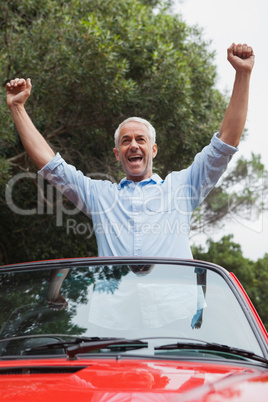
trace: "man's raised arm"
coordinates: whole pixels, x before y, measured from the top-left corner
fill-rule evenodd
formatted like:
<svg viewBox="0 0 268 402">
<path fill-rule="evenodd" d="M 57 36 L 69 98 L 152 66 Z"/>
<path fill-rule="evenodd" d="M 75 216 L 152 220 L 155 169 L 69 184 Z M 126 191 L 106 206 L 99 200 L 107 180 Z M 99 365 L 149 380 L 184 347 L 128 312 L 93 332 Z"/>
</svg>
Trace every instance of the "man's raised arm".
<svg viewBox="0 0 268 402">
<path fill-rule="evenodd" d="M 235 147 L 237 147 L 244 129 L 248 108 L 249 88 L 250 78 L 254 63 L 254 56 L 253 49 L 249 46 L 245 44 L 239 44 L 237 45 L 233 44 L 227 49 L 228 57 L 227 55 L 228 60 L 234 68 L 236 72 L 232 95 L 229 105 L 227 109 L 220 129 L 219 138 L 224 142 Z"/>
<path fill-rule="evenodd" d="M 31 89 L 31 83 L 30 79 L 25 80 L 16 78 L 17 79 L 12 80 L 6 85 L 7 93 L 7 103 L 25 150 L 36 165 L 39 170 L 56 155 L 44 138 L 35 127 L 26 111 L 24 106 L 26 101 L 30 95 Z"/>
</svg>

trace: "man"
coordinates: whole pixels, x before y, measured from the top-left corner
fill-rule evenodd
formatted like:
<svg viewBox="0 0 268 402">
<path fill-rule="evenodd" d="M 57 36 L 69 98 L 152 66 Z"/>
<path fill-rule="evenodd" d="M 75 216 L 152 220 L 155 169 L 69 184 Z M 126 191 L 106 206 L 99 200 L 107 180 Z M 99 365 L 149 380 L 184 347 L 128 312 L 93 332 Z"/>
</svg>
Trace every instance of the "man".
<svg viewBox="0 0 268 402">
<path fill-rule="evenodd" d="M 252 48 L 246 45 L 232 45 L 228 48 L 228 59 L 236 71 L 233 93 L 219 132 L 212 139 L 211 144 L 203 149 L 196 157 L 192 165 L 187 169 L 169 174 L 164 181 L 152 171 L 152 162 L 157 153 L 157 146 L 155 142 L 155 130 L 147 121 L 139 118 L 130 118 L 123 122 L 116 131 L 114 152 L 117 160 L 121 162 L 127 177 L 118 184 L 88 178 L 64 161 L 58 153 L 57 156 L 32 123 L 23 106 L 31 92 L 31 80 L 16 79 L 7 84 L 7 102 L 25 149 L 42 174 L 46 178 L 69 198 L 75 205 L 92 218 L 98 245 L 99 256 L 113 255 L 118 256 L 160 256 L 192 258 L 189 242 L 190 219 L 193 211 L 204 199 L 224 172 L 231 157 L 236 151 L 245 125 L 248 103 L 250 77 L 254 62 L 254 54 Z"/>
</svg>

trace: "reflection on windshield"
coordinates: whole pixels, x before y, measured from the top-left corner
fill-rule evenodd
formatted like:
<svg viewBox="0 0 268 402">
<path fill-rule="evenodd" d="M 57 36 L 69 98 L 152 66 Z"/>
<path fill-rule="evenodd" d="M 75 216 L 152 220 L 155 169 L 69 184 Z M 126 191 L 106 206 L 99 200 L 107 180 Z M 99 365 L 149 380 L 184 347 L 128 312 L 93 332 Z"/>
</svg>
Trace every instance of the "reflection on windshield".
<svg viewBox="0 0 268 402">
<path fill-rule="evenodd" d="M 47 298 L 49 307 L 60 310 L 63 308 L 67 308 L 68 304 L 65 298 L 60 293 L 61 286 L 69 271 L 69 269 L 55 269 L 57 270 L 52 270 L 50 273 L 49 285 Z"/>
<path fill-rule="evenodd" d="M 150 273 L 154 266 L 155 265 L 145 264 L 143 265 L 128 265 L 129 269 L 137 275 L 146 275 Z"/>
<path fill-rule="evenodd" d="M 246 349 L 261 355 L 261 351 L 250 326 L 234 295 L 222 277 L 213 271 L 197 266 L 158 264 L 133 264 L 129 265 L 106 265 L 78 266 L 69 268 L 12 273 L 0 275 L 0 301 L 2 306 L 0 316 L 0 339 L 22 336 L 35 335 L 59 334 L 94 337 L 123 337 L 128 338 L 151 337 L 170 337 L 197 338 L 204 341 L 213 342 Z"/>
<path fill-rule="evenodd" d="M 198 310 L 202 310 L 204 306 L 204 297 L 201 288 L 196 286 L 195 274 L 192 273 L 188 278 L 188 284 L 182 283 L 178 281 L 171 283 L 164 278 L 155 278 L 155 271 L 151 271 L 151 273 L 144 277 L 129 275 L 117 287 L 116 292 L 105 291 L 104 280 L 99 280 L 90 296 L 90 309 L 88 317 L 88 322 L 100 327 L 100 331 L 103 332 L 102 328 L 107 328 L 111 330 L 119 330 L 123 331 L 139 329 L 145 331 L 163 327 L 177 320 L 192 320 Z"/>
<path fill-rule="evenodd" d="M 206 280 L 207 270 L 203 268 L 195 268 L 196 277 L 197 287 L 199 287 L 199 293 L 201 288 L 201 291 L 202 289 L 204 301 L 205 300 L 206 292 Z M 196 328 L 197 329 L 201 328 L 202 323 L 203 319 L 203 309 L 205 305 L 205 302 L 203 306 L 203 307 L 197 304 L 197 310 L 191 322 L 191 324 L 192 328 Z"/>
<path fill-rule="evenodd" d="M 177 284 L 174 290 L 176 294 L 172 296 L 174 300 L 170 300 L 170 305 L 176 304 L 178 297 L 180 292 L 182 304 L 185 306 L 189 305 L 189 296 L 191 301 L 197 300 L 196 305 L 196 312 L 194 309 L 191 324 L 191 328 L 201 328 L 202 322 L 206 284 L 206 270 L 201 268 L 195 268 L 197 286 L 203 287 L 192 288 L 190 296 L 185 294 L 185 289 L 179 291 Z M 100 319 L 95 316 L 105 316 L 105 305 L 109 305 L 109 310 L 106 314 L 112 323 L 108 324 L 110 328 L 117 327 L 119 319 L 124 322 L 124 327 L 126 327 L 126 320 L 130 318 L 132 323 L 132 327 L 136 325 L 133 321 L 133 313 L 131 317 L 127 311 L 122 310 L 122 306 L 118 306 L 115 296 L 108 301 L 102 296 L 100 301 L 95 296 L 95 305 L 90 309 L 94 312 L 91 316 L 91 322 L 99 323 Z M 60 293 L 61 286 L 70 269 L 57 269 L 50 272 L 48 292 L 48 304 L 50 308 L 61 310 L 63 308 L 67 308 L 68 304 L 65 298 Z M 118 304 L 129 302 L 132 306 L 132 314 L 134 311 L 135 300 L 142 297 L 142 283 L 136 287 L 131 285 L 131 288 L 126 290 L 127 293 L 117 294 Z M 106 290 L 108 294 L 110 293 L 114 294 L 114 289 L 118 289 L 118 279 L 110 277 L 106 279 L 104 270 L 104 277 L 99 278 L 97 285 L 95 286 L 95 290 L 100 292 Z M 148 275 L 153 269 L 153 265 L 146 264 L 144 265 L 129 265 L 128 268 L 134 273 L 139 276 Z M 161 290 L 158 284 L 158 298 L 166 299 L 166 290 L 170 293 L 171 288 L 164 285 Z M 146 299 L 155 287 L 154 285 L 146 285 Z M 183 306 L 176 306 L 175 318 L 178 314 L 178 312 L 184 310 Z M 157 309 L 157 315 L 161 317 L 161 306 L 159 304 L 154 307 Z M 151 316 L 146 316 L 144 320 L 145 324 L 150 322 Z M 141 314 L 145 314 L 146 306 L 144 306 L 142 310 Z M 109 311 L 113 309 L 117 317 Z M 161 322 L 156 324 L 156 326 L 162 326 Z M 164 310 L 163 314 L 165 317 L 166 313 Z M 130 303 L 132 298 L 134 302 Z M 154 303 L 157 301 L 154 298 Z M 195 294 L 197 290 L 197 295 Z"/>
</svg>

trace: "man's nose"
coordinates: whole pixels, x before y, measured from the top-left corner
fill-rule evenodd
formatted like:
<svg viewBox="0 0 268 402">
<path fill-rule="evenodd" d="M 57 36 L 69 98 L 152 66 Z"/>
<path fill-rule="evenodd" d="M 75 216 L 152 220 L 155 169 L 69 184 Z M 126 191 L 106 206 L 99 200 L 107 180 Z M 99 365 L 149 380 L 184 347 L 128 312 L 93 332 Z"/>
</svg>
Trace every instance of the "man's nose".
<svg viewBox="0 0 268 402">
<path fill-rule="evenodd" d="M 138 144 L 135 139 L 132 139 L 130 146 L 131 151 L 132 150 L 134 150 L 138 149 Z"/>
</svg>

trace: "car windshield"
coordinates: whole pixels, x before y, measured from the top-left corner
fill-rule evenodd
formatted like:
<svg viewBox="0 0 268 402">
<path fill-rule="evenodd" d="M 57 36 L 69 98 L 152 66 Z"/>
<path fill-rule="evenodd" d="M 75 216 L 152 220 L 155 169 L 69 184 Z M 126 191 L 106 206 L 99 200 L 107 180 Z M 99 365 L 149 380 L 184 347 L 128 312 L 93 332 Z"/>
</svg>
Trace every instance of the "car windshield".
<svg viewBox="0 0 268 402">
<path fill-rule="evenodd" d="M 32 347 L 45 341 L 41 336 L 54 335 L 49 342 L 61 339 L 60 335 L 87 337 L 109 337 L 133 339 L 150 337 L 169 338 L 183 338 L 185 343 L 189 339 L 197 339 L 201 341 L 217 343 L 237 348 L 242 348 L 262 356 L 262 352 L 251 325 L 230 285 L 223 275 L 209 267 L 204 268 L 204 264 L 173 264 L 154 262 L 133 262 L 121 264 L 73 264 L 67 265 L 66 260 L 61 268 L 60 262 L 56 267 L 48 268 L 49 264 L 37 268 L 31 267 L 21 270 L 0 272 L 0 297 L 1 301 L 0 322 L 0 356 L 23 354 L 26 347 Z M 23 351 L 9 340 L 15 337 L 22 337 L 26 339 Z"/>
</svg>

